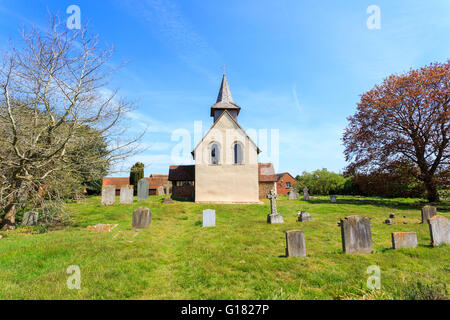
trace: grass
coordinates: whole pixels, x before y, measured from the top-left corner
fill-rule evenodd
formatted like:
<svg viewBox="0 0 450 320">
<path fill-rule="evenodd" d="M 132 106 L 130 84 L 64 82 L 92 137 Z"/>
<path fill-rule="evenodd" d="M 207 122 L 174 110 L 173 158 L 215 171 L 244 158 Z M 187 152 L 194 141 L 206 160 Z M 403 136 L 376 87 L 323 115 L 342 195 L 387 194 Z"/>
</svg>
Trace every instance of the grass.
<svg viewBox="0 0 450 320">
<path fill-rule="evenodd" d="M 319 197 L 308 202 L 292 201 L 282 198 L 277 203 L 286 223 L 279 225 L 267 225 L 266 216 L 270 210 L 268 201 L 263 205 L 227 205 L 180 202 L 161 204 L 161 197 L 155 196 L 146 202 L 102 207 L 98 197 L 88 198 L 85 204 L 69 204 L 67 209 L 76 222 L 69 227 L 40 234 L 32 228 L 21 228 L 4 234 L 0 244 L 0 299 L 394 299 L 411 298 L 411 288 L 420 280 L 424 288 L 434 288 L 450 282 L 450 247 L 446 245 L 436 248 L 431 248 L 428 226 L 420 224 L 420 207 L 425 204 L 416 199 L 393 199 L 361 198 L 338 196 L 338 204 L 330 204 L 328 198 Z M 347 255 L 342 253 L 340 230 L 336 222 L 348 215 L 360 215 L 372 218 L 374 253 L 367 255 Z M 285 258 L 285 230 L 300 229 L 306 234 L 307 258 Z M 396 231 L 417 231 L 419 246 L 415 249 L 392 250 L 390 233 Z M 152 227 L 136 233 L 131 227 L 132 211 L 140 206 L 149 207 L 153 214 Z M 381 269 L 381 290 L 371 291 L 365 286 L 369 275 L 365 272 L 370 265 L 378 265 Z M 65 284 L 69 275 L 65 270 L 71 265 L 78 265 L 81 270 L 81 290 L 69 290 Z M 201 228 L 202 212 L 206 208 L 216 209 L 216 228 Z M 96 233 L 86 230 L 87 226 L 100 223 L 119 224 L 111 233 Z M 315 221 L 301 223 L 296 221 L 297 211 L 309 211 Z M 449 202 L 437 206 L 439 214 L 450 218 Z M 394 224 L 390 226 L 383 223 L 392 211 L 396 213 Z"/>
</svg>

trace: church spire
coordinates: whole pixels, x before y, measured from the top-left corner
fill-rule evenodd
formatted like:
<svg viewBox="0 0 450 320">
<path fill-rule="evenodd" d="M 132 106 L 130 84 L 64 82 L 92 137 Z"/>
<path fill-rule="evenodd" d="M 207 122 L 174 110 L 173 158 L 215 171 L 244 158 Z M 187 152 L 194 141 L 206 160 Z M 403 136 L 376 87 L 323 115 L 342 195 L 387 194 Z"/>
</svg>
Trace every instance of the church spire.
<svg viewBox="0 0 450 320">
<path fill-rule="evenodd" d="M 216 103 L 223 102 L 234 103 L 229 87 L 226 76 L 224 73 L 218 96 L 217 101 Z"/>
</svg>

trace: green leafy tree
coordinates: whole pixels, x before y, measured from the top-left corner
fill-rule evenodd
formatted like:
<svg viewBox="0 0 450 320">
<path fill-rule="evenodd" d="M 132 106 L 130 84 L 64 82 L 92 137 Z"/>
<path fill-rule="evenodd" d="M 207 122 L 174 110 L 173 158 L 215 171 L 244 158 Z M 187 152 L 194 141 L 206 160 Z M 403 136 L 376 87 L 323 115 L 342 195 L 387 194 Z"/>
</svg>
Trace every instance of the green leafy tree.
<svg viewBox="0 0 450 320">
<path fill-rule="evenodd" d="M 304 186 L 307 186 L 311 194 L 326 195 L 343 193 L 344 188 L 346 180 L 342 175 L 336 173 L 330 172 L 326 169 L 318 170 L 311 173 L 303 172 L 301 176 L 297 176 L 297 180 Z"/>
</svg>

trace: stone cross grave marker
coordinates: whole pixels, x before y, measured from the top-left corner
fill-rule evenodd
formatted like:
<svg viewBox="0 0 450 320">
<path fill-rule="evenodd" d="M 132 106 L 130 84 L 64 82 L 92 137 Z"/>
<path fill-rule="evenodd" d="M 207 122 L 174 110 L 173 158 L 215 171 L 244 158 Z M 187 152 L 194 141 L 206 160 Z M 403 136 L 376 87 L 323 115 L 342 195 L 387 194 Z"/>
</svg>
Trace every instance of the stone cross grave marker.
<svg viewBox="0 0 450 320">
<path fill-rule="evenodd" d="M 335 195 L 331 195 L 330 198 L 330 202 L 332 203 L 336 203 L 337 200 Z"/>
<path fill-rule="evenodd" d="M 116 187 L 112 185 L 107 185 L 109 186 L 104 186 L 102 189 L 102 205 L 105 206 L 110 206 L 115 204 L 115 193 Z"/>
<path fill-rule="evenodd" d="M 341 228 L 342 245 L 344 253 L 372 253 L 372 240 L 371 231 L 370 218 L 368 218 L 357 216 L 349 216 L 342 220 L 341 220 L 339 224 Z"/>
<path fill-rule="evenodd" d="M 133 201 L 134 191 L 132 186 L 126 185 L 128 186 L 125 186 L 121 187 L 120 192 L 120 204 L 133 204 Z"/>
<path fill-rule="evenodd" d="M 147 179 L 144 178 L 138 181 L 137 194 L 137 201 L 147 201 L 149 197 L 149 183 Z"/>
<path fill-rule="evenodd" d="M 391 234 L 392 240 L 392 246 L 394 250 L 402 248 L 416 248 L 418 243 L 417 236 L 418 235 L 414 232 L 394 232 Z"/>
<path fill-rule="evenodd" d="M 308 212 L 303 211 L 298 213 L 298 221 L 301 222 L 309 221 L 313 221 L 312 217 L 311 216 Z"/>
<path fill-rule="evenodd" d="M 305 201 L 309 201 L 309 191 L 307 187 L 305 186 L 304 190 L 303 188 L 304 195 L 304 199 Z"/>
<path fill-rule="evenodd" d="M 169 184 L 166 184 L 165 187 L 165 198 L 163 199 L 163 203 L 169 204 L 173 203 L 173 201 L 170 197 L 169 186 Z"/>
<path fill-rule="evenodd" d="M 436 207 L 427 205 L 428 206 L 424 206 L 421 210 L 422 223 L 428 223 L 428 220 L 437 215 L 437 209 Z"/>
<path fill-rule="evenodd" d="M 140 207 L 133 212 L 132 221 L 132 227 L 135 228 L 149 228 L 152 222 L 152 213 L 149 208 Z"/>
<path fill-rule="evenodd" d="M 25 212 L 23 215 L 22 221 L 22 225 L 30 226 L 37 225 L 38 221 L 39 213 L 37 212 Z"/>
<path fill-rule="evenodd" d="M 215 214 L 215 210 L 209 209 L 203 211 L 203 228 L 208 227 L 214 227 L 216 226 L 215 221 L 216 219 Z"/>
<path fill-rule="evenodd" d="M 294 231 L 287 231 L 286 234 L 286 257 L 305 257 L 306 255 L 305 236 L 304 232 L 296 230 L 292 230 Z"/>
<path fill-rule="evenodd" d="M 447 218 L 442 216 L 437 215 L 429 219 L 429 227 L 432 245 L 433 246 L 438 246 L 444 243 L 449 245 L 450 241 L 449 224 Z"/>
<path fill-rule="evenodd" d="M 298 196 L 298 192 L 297 189 L 293 188 L 291 188 L 289 192 L 288 199 L 291 200 L 297 200 Z"/>
<path fill-rule="evenodd" d="M 269 200 L 270 198 L 271 208 L 271 212 L 267 217 L 267 222 L 270 224 L 274 224 L 283 223 L 283 217 L 277 211 L 276 202 L 277 196 L 276 192 L 272 189 L 269 193 L 267 197 Z"/>
</svg>

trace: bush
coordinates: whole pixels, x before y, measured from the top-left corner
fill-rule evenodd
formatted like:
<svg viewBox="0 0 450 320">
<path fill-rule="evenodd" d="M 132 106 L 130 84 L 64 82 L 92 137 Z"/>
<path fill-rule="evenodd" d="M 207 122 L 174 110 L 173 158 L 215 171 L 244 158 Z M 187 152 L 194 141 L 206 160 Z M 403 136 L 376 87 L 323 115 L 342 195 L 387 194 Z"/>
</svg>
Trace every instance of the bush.
<svg viewBox="0 0 450 320">
<path fill-rule="evenodd" d="M 335 173 L 331 172 L 324 168 L 324 169 L 315 171 L 311 173 L 303 172 L 301 176 L 297 176 L 297 180 L 299 181 L 302 186 L 307 186 L 311 194 L 321 195 L 340 194 L 344 193 L 344 188 L 346 183 L 346 179 L 340 174 Z"/>
</svg>

